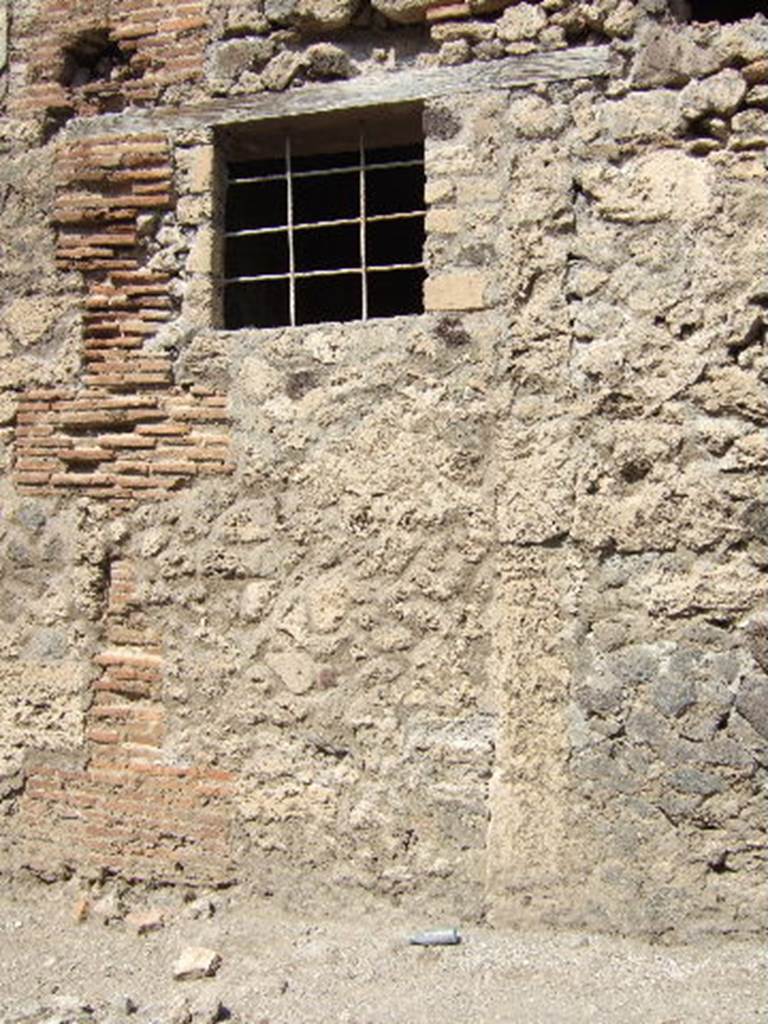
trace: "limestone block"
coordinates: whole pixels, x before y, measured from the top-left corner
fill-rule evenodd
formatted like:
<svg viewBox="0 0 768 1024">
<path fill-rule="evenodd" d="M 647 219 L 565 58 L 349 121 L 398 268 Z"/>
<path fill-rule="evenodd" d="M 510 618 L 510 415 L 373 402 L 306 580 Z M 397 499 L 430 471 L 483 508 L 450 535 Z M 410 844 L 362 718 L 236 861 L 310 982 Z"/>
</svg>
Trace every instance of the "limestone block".
<svg viewBox="0 0 768 1024">
<path fill-rule="evenodd" d="M 547 25 L 547 17 L 541 7 L 529 3 L 523 2 L 507 8 L 497 23 L 497 34 L 504 42 L 514 42 L 532 39 Z"/>
<path fill-rule="evenodd" d="M 296 8 L 296 20 L 300 27 L 315 31 L 325 31 L 341 29 L 348 25 L 356 12 L 358 5 L 358 0 L 298 0 Z"/>
<path fill-rule="evenodd" d="M 297 651 L 271 653 L 266 656 L 265 660 L 270 669 L 278 676 L 288 690 L 295 694 L 304 694 L 312 688 L 315 678 L 315 665 L 311 658 L 305 653 Z"/>
<path fill-rule="evenodd" d="M 768 58 L 768 22 L 754 17 L 752 20 L 726 25 L 721 28 L 713 43 L 713 49 L 723 64 L 741 63 L 748 64 Z"/>
<path fill-rule="evenodd" d="M 748 84 L 754 85 L 768 82 L 768 58 L 753 62 L 740 70 Z"/>
<path fill-rule="evenodd" d="M 449 179 L 440 179 L 438 180 L 428 180 L 425 185 L 425 203 L 429 206 L 450 200 L 455 195 L 455 183 Z"/>
<path fill-rule="evenodd" d="M 210 273 L 213 263 L 213 255 L 214 235 L 210 227 L 201 227 L 197 232 L 187 260 L 186 266 L 187 272 L 205 274 Z"/>
<path fill-rule="evenodd" d="M 687 121 L 694 121 L 709 114 L 728 116 L 734 113 L 744 99 L 747 89 L 746 83 L 741 75 L 733 69 L 726 69 L 702 81 L 691 81 L 680 93 L 680 112 Z"/>
<path fill-rule="evenodd" d="M 676 575 L 660 570 L 647 575 L 645 585 L 649 610 L 655 616 L 687 616 L 715 611 L 720 617 L 742 615 L 764 600 L 764 584 L 761 572 L 745 558 L 738 561 L 734 558 L 730 564 L 710 566 L 703 559 Z"/>
<path fill-rule="evenodd" d="M 309 620 L 313 629 L 323 633 L 335 631 L 343 624 L 349 605 L 349 587 L 343 572 L 332 572 L 322 576 L 309 588 L 306 601 Z"/>
<path fill-rule="evenodd" d="M 15 298 L 0 314 L 0 319 L 21 346 L 26 347 L 33 345 L 43 337 L 53 324 L 57 314 L 57 305 L 54 299 L 39 296 Z"/>
<path fill-rule="evenodd" d="M 631 93 L 621 99 L 606 103 L 599 108 L 599 121 L 605 132 L 618 142 L 649 140 L 661 136 L 670 136 L 675 130 L 679 122 L 678 100 L 679 94 L 671 90 L 656 89 L 652 91 Z"/>
<path fill-rule="evenodd" d="M 493 39 L 495 33 L 495 26 L 491 23 L 480 21 L 447 21 L 434 24 L 429 31 L 433 40 L 440 43 L 460 39 L 467 39 L 474 42 Z"/>
<path fill-rule="evenodd" d="M 734 147 L 740 149 L 761 149 L 768 145 L 768 111 L 753 109 L 749 109 L 736 114 L 732 121 L 732 137 Z"/>
<path fill-rule="evenodd" d="M 324 81 L 347 79 L 357 73 L 348 54 L 343 49 L 328 42 L 321 42 L 309 47 L 305 54 L 307 65 L 306 74 L 310 79 Z"/>
<path fill-rule="evenodd" d="M 746 103 L 750 106 L 768 108 L 768 84 L 760 84 L 752 87 L 747 94 Z"/>
<path fill-rule="evenodd" d="M 263 7 L 263 12 L 269 22 L 279 25 L 289 25 L 293 23 L 296 10 L 296 0 L 264 0 Z"/>
<path fill-rule="evenodd" d="M 250 0 L 229 0 L 226 6 L 226 28 L 230 34 L 243 36 L 261 34 L 269 29 L 269 22 L 262 12 L 261 4 L 257 5 Z"/>
<path fill-rule="evenodd" d="M 479 309 L 485 307 L 486 276 L 477 272 L 449 273 L 428 277 L 424 287 L 424 301 L 426 310 L 462 310 Z"/>
<path fill-rule="evenodd" d="M 180 150 L 177 156 L 178 167 L 182 175 L 185 189 L 195 194 L 208 193 L 213 185 L 213 177 L 214 157 L 212 145 L 197 145 L 185 150 Z"/>
<path fill-rule="evenodd" d="M 712 49 L 699 45 L 686 27 L 650 25 L 639 33 L 637 53 L 630 72 L 630 84 L 638 88 L 685 84 L 690 79 L 713 73 L 720 67 L 720 61 Z"/>
<path fill-rule="evenodd" d="M 270 59 L 274 51 L 274 46 L 268 39 L 239 39 L 227 40 L 216 45 L 212 50 L 210 64 L 212 76 L 216 79 L 226 82 L 234 80 L 243 72 L 249 69 L 260 68 Z"/>
<path fill-rule="evenodd" d="M 631 36 L 634 31 L 641 16 L 641 7 L 632 0 L 621 0 L 605 20 L 603 28 L 607 35 L 623 38 Z"/>
<path fill-rule="evenodd" d="M 438 208 L 427 212 L 425 220 L 426 233 L 451 234 L 458 232 L 460 225 L 460 220 L 459 213 L 456 209 L 450 208 Z"/>
<path fill-rule="evenodd" d="M 692 395 L 709 414 L 717 416 L 730 415 L 745 416 L 763 423 L 768 422 L 768 398 L 765 387 L 759 380 L 738 367 L 725 367 L 713 371 L 706 384 L 699 383 L 692 390 Z"/>
<path fill-rule="evenodd" d="M 438 55 L 438 63 L 442 66 L 456 66 L 465 63 L 471 59 L 472 50 L 469 42 L 465 39 L 457 39 L 445 42 L 441 46 Z"/>
<path fill-rule="evenodd" d="M 6 695 L 0 709 L 0 776 L 16 770 L 19 766 L 25 747 L 40 749 L 77 749 L 82 742 L 83 726 L 81 698 L 87 684 L 88 666 L 83 662 L 59 659 L 53 663 L 29 661 L 14 658 L 14 663 L 0 662 Z"/>
<path fill-rule="evenodd" d="M 553 138 L 561 134 L 566 128 L 569 116 L 567 108 L 563 105 L 556 105 L 534 95 L 524 95 L 510 100 L 507 117 L 510 124 L 516 133 L 526 138 L 536 139 Z"/>
<path fill-rule="evenodd" d="M 204 221 L 209 220 L 212 212 L 210 195 L 201 194 L 180 197 L 177 203 L 176 211 L 179 223 L 185 225 L 197 225 Z"/>
<path fill-rule="evenodd" d="M 598 199 L 603 214 L 608 218 L 623 222 L 649 222 L 665 220 L 684 221 L 700 220 L 710 215 L 714 207 L 715 170 L 703 161 L 676 150 L 662 150 L 631 159 L 621 170 L 615 172 L 598 167 L 590 168 L 583 176 L 584 187 Z"/>
<path fill-rule="evenodd" d="M 412 23 L 424 20 L 426 12 L 432 5 L 431 0 L 372 0 L 372 7 L 391 20 L 400 23 Z"/>
<path fill-rule="evenodd" d="M 265 88 L 271 91 L 281 91 L 287 88 L 303 67 L 303 59 L 302 55 L 287 51 L 283 51 L 276 55 L 265 68 L 262 75 L 262 81 Z"/>
<path fill-rule="evenodd" d="M 10 393 L 5 392 L 0 395 L 0 426 L 6 426 L 13 422 L 16 412 L 16 401 L 14 396 Z"/>
<path fill-rule="evenodd" d="M 247 621 L 258 621 L 262 617 L 271 597 L 272 586 L 268 581 L 256 580 L 247 584 L 242 593 L 240 601 L 240 616 Z"/>
</svg>

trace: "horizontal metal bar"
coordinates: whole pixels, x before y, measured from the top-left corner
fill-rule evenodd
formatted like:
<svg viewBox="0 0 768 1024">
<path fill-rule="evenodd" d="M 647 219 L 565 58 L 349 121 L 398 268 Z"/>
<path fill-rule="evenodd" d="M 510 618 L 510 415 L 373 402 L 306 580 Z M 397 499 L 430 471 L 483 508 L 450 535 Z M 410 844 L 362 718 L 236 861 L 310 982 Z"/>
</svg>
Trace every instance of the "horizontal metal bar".
<svg viewBox="0 0 768 1024">
<path fill-rule="evenodd" d="M 377 272 L 385 272 L 397 270 L 414 269 L 424 269 L 425 265 L 423 261 L 418 262 L 382 265 L 370 265 L 366 268 L 368 273 Z"/>
<path fill-rule="evenodd" d="M 361 169 L 360 163 L 343 167 L 303 171 L 292 171 L 292 179 L 318 177 L 355 173 L 359 173 Z M 410 160 L 365 164 L 364 171 L 396 169 L 406 167 L 418 167 L 424 165 L 424 158 Z M 285 172 L 275 174 L 255 176 L 244 178 L 238 178 L 228 177 L 227 185 L 241 185 L 286 180 L 287 176 Z"/>
<path fill-rule="evenodd" d="M 358 217 L 354 218 L 342 218 L 334 220 L 301 223 L 292 225 L 294 232 L 329 227 L 355 225 L 360 224 L 363 218 Z M 285 234 L 288 229 L 287 224 L 267 227 L 243 229 L 236 231 L 223 233 L 225 238 L 232 238 L 263 235 L 268 234 Z M 417 210 L 394 213 L 366 216 L 365 220 L 366 224 L 417 218 L 425 215 L 426 210 Z"/>
<path fill-rule="evenodd" d="M 339 268 L 310 271 L 296 271 L 293 276 L 297 279 L 304 278 L 350 275 L 364 273 L 361 267 L 354 268 Z M 223 285 L 250 283 L 262 281 L 288 281 L 292 278 L 289 272 L 279 274 L 272 274 L 232 277 L 223 279 Z M 409 269 L 424 269 L 424 262 L 369 266 L 365 269 L 367 273 Z"/>
</svg>

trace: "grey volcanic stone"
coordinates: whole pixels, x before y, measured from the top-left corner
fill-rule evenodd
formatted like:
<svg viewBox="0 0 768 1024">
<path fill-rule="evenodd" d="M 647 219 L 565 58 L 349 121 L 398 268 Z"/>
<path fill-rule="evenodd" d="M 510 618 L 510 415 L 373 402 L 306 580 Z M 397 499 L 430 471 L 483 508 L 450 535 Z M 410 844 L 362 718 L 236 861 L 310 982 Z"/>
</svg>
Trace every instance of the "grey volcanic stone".
<svg viewBox="0 0 768 1024">
<path fill-rule="evenodd" d="M 684 768 L 676 771 L 669 777 L 673 786 L 681 792 L 707 796 L 723 791 L 726 787 L 725 781 L 715 775 L 692 768 Z"/>
<path fill-rule="evenodd" d="M 671 718 L 678 718 L 696 702 L 696 688 L 689 680 L 672 678 L 662 676 L 655 683 L 652 690 L 652 700 L 654 705 L 661 714 Z"/>
<path fill-rule="evenodd" d="M 750 676 L 742 682 L 736 700 L 736 709 L 764 739 L 768 739 L 768 679 L 755 676 Z"/>
</svg>

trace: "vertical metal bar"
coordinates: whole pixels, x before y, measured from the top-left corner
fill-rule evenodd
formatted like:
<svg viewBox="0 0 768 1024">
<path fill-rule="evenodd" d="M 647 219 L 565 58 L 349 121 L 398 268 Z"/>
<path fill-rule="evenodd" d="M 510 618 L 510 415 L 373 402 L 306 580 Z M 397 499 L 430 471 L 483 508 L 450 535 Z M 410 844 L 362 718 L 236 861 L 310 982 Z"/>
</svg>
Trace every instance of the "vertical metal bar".
<svg viewBox="0 0 768 1024">
<path fill-rule="evenodd" d="M 223 158 L 222 153 L 214 149 L 215 169 L 218 173 L 214 175 L 215 196 L 213 205 L 216 226 L 219 230 L 219 240 L 214 252 L 214 269 L 216 285 L 216 314 L 219 326 L 227 330 L 227 298 L 228 286 L 225 279 L 227 262 L 228 246 L 234 248 L 234 243 L 229 242 L 226 236 L 228 200 L 232 177 L 229 160 Z"/>
<path fill-rule="evenodd" d="M 291 144 L 290 135 L 286 135 L 285 144 L 285 157 L 287 192 L 287 221 L 289 268 L 289 317 L 291 326 L 296 326 L 296 288 L 294 242 L 293 189 L 291 150 Z"/>
<path fill-rule="evenodd" d="M 360 243 L 362 306 L 362 320 L 366 321 L 368 317 L 368 292 L 367 269 L 366 236 L 366 211 L 365 207 L 366 201 L 365 174 L 365 148 L 364 131 L 361 123 L 359 134 L 359 191 L 360 213 Z"/>
</svg>

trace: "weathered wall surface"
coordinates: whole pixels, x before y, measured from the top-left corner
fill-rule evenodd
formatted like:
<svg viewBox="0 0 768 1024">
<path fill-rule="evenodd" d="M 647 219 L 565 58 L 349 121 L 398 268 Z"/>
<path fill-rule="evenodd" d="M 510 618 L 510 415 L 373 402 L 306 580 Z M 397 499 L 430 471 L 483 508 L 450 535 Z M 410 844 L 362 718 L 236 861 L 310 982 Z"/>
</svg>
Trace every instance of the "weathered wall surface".
<svg viewBox="0 0 768 1024">
<path fill-rule="evenodd" d="M 220 4 L 73 4 L 69 33 L 34 44 L 46 0 L 13 7 L 7 67 L 0 71 L 0 236 L 4 253 L 0 324 L 0 679 L 0 801 L 4 868 L 202 882 L 250 881 L 263 892 L 367 891 L 405 899 L 429 898 L 464 915 L 639 931 L 756 930 L 765 916 L 764 785 L 768 737 L 765 584 L 766 353 L 768 21 L 683 26 L 656 3 L 383 4 Z M 334 82 L 494 64 L 503 58 L 584 50 L 609 43 L 611 74 L 553 74 L 516 89 L 465 84 L 426 102 L 427 312 L 386 321 L 240 332 L 218 331 L 216 154 L 203 107 L 193 127 L 173 115 L 213 97 L 219 105 L 261 92 L 282 98 Z M 99 70 L 82 47 L 83 32 L 101 32 L 124 49 Z M 133 112 L 160 103 L 150 131 Z"/>
</svg>

